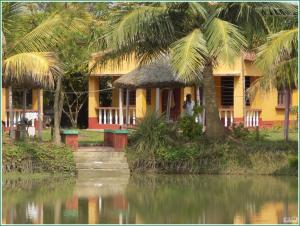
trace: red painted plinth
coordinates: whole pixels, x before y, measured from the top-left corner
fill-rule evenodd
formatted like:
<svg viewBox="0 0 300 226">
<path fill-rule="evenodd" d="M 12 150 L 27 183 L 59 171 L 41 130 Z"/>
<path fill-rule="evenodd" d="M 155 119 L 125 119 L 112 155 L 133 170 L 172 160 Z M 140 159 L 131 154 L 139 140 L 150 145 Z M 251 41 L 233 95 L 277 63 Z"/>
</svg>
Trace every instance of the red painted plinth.
<svg viewBox="0 0 300 226">
<path fill-rule="evenodd" d="M 68 146 L 70 146 L 75 152 L 78 148 L 78 134 L 61 134 L 62 142 Z"/>
<path fill-rule="evenodd" d="M 109 146 L 112 147 L 113 145 L 114 135 L 112 131 L 110 132 L 106 132 L 105 130 L 104 135 L 104 144 L 105 146 Z"/>
<path fill-rule="evenodd" d="M 113 147 L 118 150 L 122 150 L 126 148 L 128 143 L 128 135 L 126 134 L 114 134 Z"/>
</svg>

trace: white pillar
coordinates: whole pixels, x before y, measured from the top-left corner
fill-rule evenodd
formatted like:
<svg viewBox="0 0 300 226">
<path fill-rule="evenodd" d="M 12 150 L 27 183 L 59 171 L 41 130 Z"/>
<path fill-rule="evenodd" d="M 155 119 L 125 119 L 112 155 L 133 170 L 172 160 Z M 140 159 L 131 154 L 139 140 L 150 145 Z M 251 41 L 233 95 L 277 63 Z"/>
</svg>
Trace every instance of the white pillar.
<svg viewBox="0 0 300 226">
<path fill-rule="evenodd" d="M 156 88 L 156 105 L 155 106 L 156 112 L 159 112 L 160 106 L 160 88 Z"/>
<path fill-rule="evenodd" d="M 123 90 L 121 87 L 119 90 L 119 124 L 122 125 L 123 125 Z"/>
</svg>

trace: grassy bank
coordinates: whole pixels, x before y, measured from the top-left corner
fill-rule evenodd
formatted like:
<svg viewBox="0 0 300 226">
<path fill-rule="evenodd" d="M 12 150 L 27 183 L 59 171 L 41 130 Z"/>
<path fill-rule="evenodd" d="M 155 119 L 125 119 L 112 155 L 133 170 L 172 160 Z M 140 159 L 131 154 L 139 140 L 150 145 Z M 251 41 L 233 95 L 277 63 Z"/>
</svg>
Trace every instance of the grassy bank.
<svg viewBox="0 0 300 226">
<path fill-rule="evenodd" d="M 78 129 L 78 141 L 80 146 L 100 145 L 102 145 L 104 141 L 104 135 L 103 131 L 98 130 L 94 130 Z M 48 129 L 44 129 L 43 131 L 42 138 L 43 136 L 43 141 L 51 141 L 51 131 L 48 127 Z"/>
<path fill-rule="evenodd" d="M 33 173 L 44 173 L 75 174 L 75 164 L 73 156 L 72 150 L 64 146 L 56 146 L 49 142 L 44 142 L 40 143 L 36 141 L 18 142 L 13 142 L 6 136 L 4 136 L 3 143 L 3 154 L 2 158 L 3 158 L 2 168 L 4 173 L 12 172 Z"/>
<path fill-rule="evenodd" d="M 220 141 L 216 141 L 208 140 L 198 127 L 199 125 L 192 124 L 195 121 L 185 119 L 177 124 L 168 124 L 162 119 L 156 116 L 150 115 L 134 130 L 130 137 L 129 146 L 126 151 L 131 170 L 135 172 L 146 171 L 152 171 L 160 173 L 197 173 L 220 174 L 246 174 L 275 175 L 297 175 L 298 157 L 297 148 L 298 144 L 296 139 L 288 142 L 278 139 L 280 131 L 271 130 L 253 131 L 240 127 L 235 128 L 231 131 L 227 131 L 227 137 Z"/>
</svg>

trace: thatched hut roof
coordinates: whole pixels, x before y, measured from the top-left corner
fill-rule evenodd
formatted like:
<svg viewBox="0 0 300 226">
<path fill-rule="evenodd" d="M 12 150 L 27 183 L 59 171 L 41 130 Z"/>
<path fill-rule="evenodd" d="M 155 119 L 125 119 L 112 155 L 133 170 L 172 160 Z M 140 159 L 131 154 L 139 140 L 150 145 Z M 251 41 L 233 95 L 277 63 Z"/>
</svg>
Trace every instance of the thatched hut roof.
<svg viewBox="0 0 300 226">
<path fill-rule="evenodd" d="M 167 59 L 161 59 L 146 65 L 141 66 L 130 72 L 122 76 L 118 79 L 113 82 L 113 87 L 126 88 L 152 88 L 183 87 L 197 84 L 194 82 L 188 82 L 181 81 L 178 77 L 173 71 Z"/>
</svg>

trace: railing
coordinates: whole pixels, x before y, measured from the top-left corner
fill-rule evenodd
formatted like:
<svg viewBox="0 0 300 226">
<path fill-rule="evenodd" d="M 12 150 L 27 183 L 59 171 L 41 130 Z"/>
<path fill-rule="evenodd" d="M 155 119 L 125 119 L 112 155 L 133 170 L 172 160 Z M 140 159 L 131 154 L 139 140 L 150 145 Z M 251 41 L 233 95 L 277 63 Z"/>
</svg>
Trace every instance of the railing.
<svg viewBox="0 0 300 226">
<path fill-rule="evenodd" d="M 126 108 L 123 108 L 122 111 L 123 116 L 121 118 L 120 116 L 120 112 L 118 107 L 102 107 L 98 108 L 99 111 L 98 116 L 99 124 L 126 124 Z M 131 125 L 135 125 L 136 123 L 136 108 L 132 107 L 130 107 L 128 113 L 128 124 Z"/>
<path fill-rule="evenodd" d="M 19 109 L 13 109 L 13 126 L 16 127 L 17 123 L 21 121 L 23 117 L 23 110 Z M 38 120 L 38 112 L 33 110 L 26 110 L 25 117 L 27 119 L 30 121 L 31 121 L 31 125 L 34 126 L 34 121 L 37 120 Z M 6 110 L 6 120 L 4 121 L 5 125 L 5 127 L 10 127 L 10 114 L 9 110 Z"/>
<path fill-rule="evenodd" d="M 233 109 L 232 109 L 222 108 L 224 109 L 219 109 L 219 115 L 220 119 L 224 119 L 224 126 L 227 127 L 232 126 L 234 122 L 234 120 Z"/>
<path fill-rule="evenodd" d="M 245 123 L 246 127 L 255 127 L 259 126 L 259 118 L 260 110 L 254 109 L 250 109 L 252 110 L 246 110 L 246 116 Z"/>
</svg>

